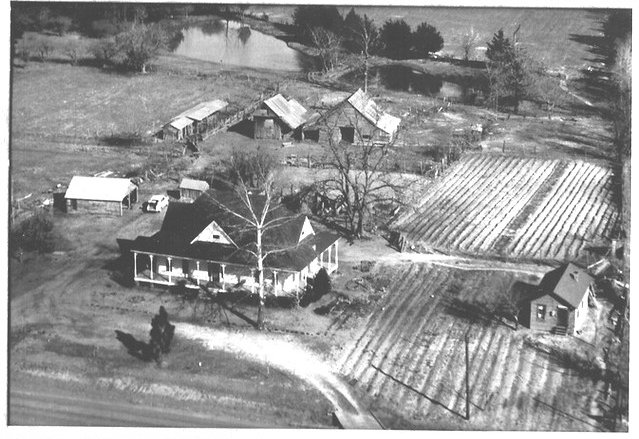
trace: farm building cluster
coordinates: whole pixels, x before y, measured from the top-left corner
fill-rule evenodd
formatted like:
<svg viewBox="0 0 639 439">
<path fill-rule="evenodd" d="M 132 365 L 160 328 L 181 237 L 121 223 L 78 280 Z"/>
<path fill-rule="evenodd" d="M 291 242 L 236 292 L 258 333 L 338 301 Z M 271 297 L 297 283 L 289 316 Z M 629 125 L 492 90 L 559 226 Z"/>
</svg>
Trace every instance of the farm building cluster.
<svg viewBox="0 0 639 439">
<path fill-rule="evenodd" d="M 570 262 L 580 254 L 587 242 L 603 240 L 616 220 L 616 212 L 612 205 L 609 181 L 611 174 L 607 168 L 586 162 L 508 157 L 485 154 L 467 154 L 435 182 L 417 205 L 403 207 L 390 223 L 391 241 L 402 251 L 441 252 L 452 254 L 503 257 L 506 253 L 543 262 L 554 261 Z M 255 292 L 258 280 L 255 255 L 256 233 L 245 230 L 230 210 L 240 211 L 245 208 L 235 195 L 214 190 L 208 182 L 184 177 L 178 186 L 178 199 L 161 206 L 156 212 L 168 205 L 160 230 L 149 236 L 118 240 L 125 255 L 130 258 L 131 277 L 138 284 L 213 288 L 219 290 L 242 289 Z M 322 113 L 307 109 L 296 100 L 276 93 L 243 114 L 243 123 L 250 125 L 250 135 L 256 139 L 291 139 L 340 144 L 378 143 L 387 144 L 395 139 L 402 120 L 385 112 L 361 89 L 349 95 L 328 100 Z M 279 226 L 265 232 L 262 241 L 265 248 L 279 249 L 264 259 L 263 280 L 273 294 L 288 294 L 302 290 L 321 268 L 332 274 L 338 269 L 338 235 L 315 231 L 308 217 L 294 213 L 280 205 L 269 214 Z M 575 334 L 586 323 L 588 302 L 594 300 L 592 275 L 572 263 L 566 263 L 548 274 L 521 307 L 531 329 L 561 334 Z M 138 201 L 137 185 L 131 179 L 75 176 L 65 193 L 65 206 L 68 213 L 82 212 L 120 215 Z M 213 100 L 195 106 L 172 119 L 163 129 L 164 139 L 184 140 L 195 134 L 204 135 L 219 126 L 219 114 L 228 104 L 221 100 Z M 316 193 L 314 214 L 338 215 L 345 205 L 339 194 Z M 573 229 L 561 229 L 565 236 L 547 236 L 555 223 L 569 224 Z M 569 191 L 579 174 L 582 182 L 578 191 Z M 250 201 L 258 205 L 264 200 L 255 193 Z M 588 205 L 596 211 L 589 215 Z"/>
</svg>

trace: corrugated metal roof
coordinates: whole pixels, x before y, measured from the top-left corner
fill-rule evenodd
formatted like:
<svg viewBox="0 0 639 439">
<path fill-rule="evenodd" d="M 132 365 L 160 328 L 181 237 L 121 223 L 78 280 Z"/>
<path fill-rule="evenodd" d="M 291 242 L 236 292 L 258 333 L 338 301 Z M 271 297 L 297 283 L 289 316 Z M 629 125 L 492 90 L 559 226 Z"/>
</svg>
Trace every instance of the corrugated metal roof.
<svg viewBox="0 0 639 439">
<path fill-rule="evenodd" d="M 203 191 L 207 191 L 209 188 L 209 184 L 204 181 L 186 178 L 183 178 L 180 184 L 179 189 L 185 189 Z"/>
<path fill-rule="evenodd" d="M 132 191 L 138 187 L 126 178 L 85 177 L 87 176 L 74 176 L 71 181 L 65 194 L 65 198 L 70 199 L 108 201 L 120 201 Z"/>
<path fill-rule="evenodd" d="M 393 134 L 396 130 L 401 120 L 382 111 L 370 97 L 360 89 L 359 89 L 346 100 L 353 106 L 353 108 L 364 116 L 367 120 L 380 129 L 388 134 Z"/>
<path fill-rule="evenodd" d="M 192 124 L 193 122 L 194 121 L 186 117 L 177 117 L 168 124 L 176 129 L 181 130 L 187 126 Z"/>
<path fill-rule="evenodd" d="M 179 115 L 193 120 L 200 121 L 209 116 L 225 108 L 229 104 L 222 100 L 215 100 L 207 102 L 201 103 Z"/>
<path fill-rule="evenodd" d="M 299 103 L 293 99 L 287 101 L 280 93 L 264 101 L 264 104 L 270 109 L 286 124 L 292 129 L 295 129 L 306 122 L 307 110 Z"/>
</svg>

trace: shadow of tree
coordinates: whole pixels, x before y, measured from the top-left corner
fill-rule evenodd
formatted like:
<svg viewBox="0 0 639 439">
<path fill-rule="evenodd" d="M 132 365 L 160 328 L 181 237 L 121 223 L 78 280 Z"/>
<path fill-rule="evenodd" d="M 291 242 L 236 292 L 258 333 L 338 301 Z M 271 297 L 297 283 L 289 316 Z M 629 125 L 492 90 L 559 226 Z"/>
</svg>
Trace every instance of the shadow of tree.
<svg viewBox="0 0 639 439">
<path fill-rule="evenodd" d="M 152 352 L 151 347 L 148 343 L 138 340 L 132 335 L 119 330 L 115 330 L 117 340 L 121 342 L 125 347 L 128 353 L 134 357 L 140 359 L 144 361 L 151 361 L 152 357 Z"/>
</svg>

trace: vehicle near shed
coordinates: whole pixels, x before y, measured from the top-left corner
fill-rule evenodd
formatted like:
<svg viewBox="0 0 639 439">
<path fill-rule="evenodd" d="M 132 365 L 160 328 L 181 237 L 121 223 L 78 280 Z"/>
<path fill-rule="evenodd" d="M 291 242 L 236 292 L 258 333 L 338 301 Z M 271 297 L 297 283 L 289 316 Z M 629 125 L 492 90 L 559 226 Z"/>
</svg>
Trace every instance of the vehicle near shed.
<svg viewBox="0 0 639 439">
<path fill-rule="evenodd" d="M 160 212 L 166 208 L 169 204 L 169 200 L 168 196 L 164 195 L 154 195 L 146 202 L 144 207 L 144 211 L 152 213 L 156 213 Z"/>
</svg>

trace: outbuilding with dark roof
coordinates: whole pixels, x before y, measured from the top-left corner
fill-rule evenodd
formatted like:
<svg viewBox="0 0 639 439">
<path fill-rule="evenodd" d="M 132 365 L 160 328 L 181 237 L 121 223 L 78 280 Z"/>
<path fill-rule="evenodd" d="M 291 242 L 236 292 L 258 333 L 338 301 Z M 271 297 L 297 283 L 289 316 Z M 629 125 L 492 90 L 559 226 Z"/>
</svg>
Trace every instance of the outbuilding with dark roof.
<svg viewBox="0 0 639 439">
<path fill-rule="evenodd" d="M 571 335 L 580 330 L 586 321 L 588 314 L 588 299 L 592 292 L 594 279 L 583 269 L 572 263 L 567 263 L 547 273 L 542 280 L 534 295 L 529 298 L 530 312 L 530 328 L 535 330 L 546 331 L 554 333 Z"/>
</svg>

